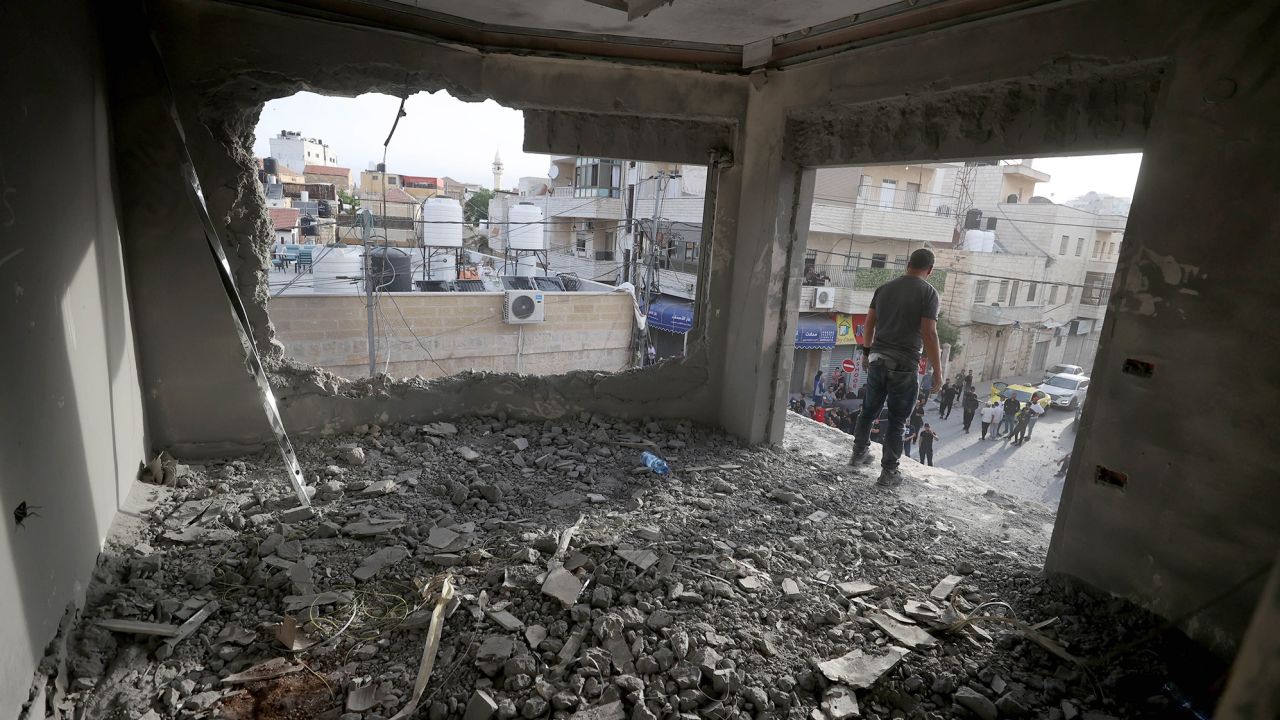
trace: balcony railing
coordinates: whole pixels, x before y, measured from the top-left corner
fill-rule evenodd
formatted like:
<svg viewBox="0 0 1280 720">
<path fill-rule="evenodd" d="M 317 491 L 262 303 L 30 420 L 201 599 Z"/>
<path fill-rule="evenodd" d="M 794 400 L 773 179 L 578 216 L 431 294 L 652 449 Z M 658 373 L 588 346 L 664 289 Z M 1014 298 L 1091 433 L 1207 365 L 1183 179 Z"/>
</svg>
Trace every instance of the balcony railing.
<svg viewBox="0 0 1280 720">
<path fill-rule="evenodd" d="M 807 265 L 803 282 L 804 286 L 829 286 L 860 290 L 873 290 L 902 274 L 903 268 L 888 266 L 892 263 L 886 263 L 886 267 L 873 267 L 869 265 L 870 261 L 864 258 L 860 260 L 858 265 Z M 946 290 L 947 270 L 936 269 L 926 280 L 940 293 Z"/>
<path fill-rule="evenodd" d="M 1030 305 L 1022 305 L 1010 307 L 997 304 L 977 303 L 975 302 L 971 309 L 971 318 L 973 322 L 991 325 L 1010 325 L 1016 323 L 1030 323 L 1037 322 L 1043 319 L 1045 308 L 1042 304 Z"/>
</svg>

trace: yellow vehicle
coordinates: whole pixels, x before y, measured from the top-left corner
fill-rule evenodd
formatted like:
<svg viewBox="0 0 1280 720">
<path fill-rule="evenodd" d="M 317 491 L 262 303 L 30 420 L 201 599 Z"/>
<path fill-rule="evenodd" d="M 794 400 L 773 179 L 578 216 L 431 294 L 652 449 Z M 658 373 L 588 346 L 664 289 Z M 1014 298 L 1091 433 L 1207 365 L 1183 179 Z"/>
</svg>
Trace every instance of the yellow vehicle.
<svg viewBox="0 0 1280 720">
<path fill-rule="evenodd" d="M 1047 411 L 1052 401 L 1047 394 L 1032 386 L 1017 384 L 1009 384 L 1002 382 L 994 382 L 992 386 L 988 402 L 1002 402 L 1009 397 L 1013 397 L 1020 403 L 1020 407 L 1024 407 L 1030 400 L 1033 394 L 1039 393 L 1038 404 Z"/>
</svg>

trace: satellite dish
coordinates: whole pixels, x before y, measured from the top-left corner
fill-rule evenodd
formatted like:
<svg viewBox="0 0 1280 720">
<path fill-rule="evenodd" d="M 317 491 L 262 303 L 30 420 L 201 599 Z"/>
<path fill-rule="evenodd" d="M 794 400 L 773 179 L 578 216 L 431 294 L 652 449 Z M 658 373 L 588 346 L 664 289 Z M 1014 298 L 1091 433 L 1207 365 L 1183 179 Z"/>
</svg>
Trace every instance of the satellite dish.
<svg viewBox="0 0 1280 720">
<path fill-rule="evenodd" d="M 547 174 L 549 178 L 555 180 L 558 176 L 559 172 L 558 165 L 552 164 L 549 169 Z"/>
</svg>

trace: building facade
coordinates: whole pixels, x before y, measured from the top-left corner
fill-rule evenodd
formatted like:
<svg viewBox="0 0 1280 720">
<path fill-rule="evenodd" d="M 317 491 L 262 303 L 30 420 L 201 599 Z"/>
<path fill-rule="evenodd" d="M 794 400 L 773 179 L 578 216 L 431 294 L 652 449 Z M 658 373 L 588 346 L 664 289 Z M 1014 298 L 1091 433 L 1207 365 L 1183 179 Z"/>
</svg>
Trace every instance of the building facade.
<svg viewBox="0 0 1280 720">
<path fill-rule="evenodd" d="M 303 173 L 306 166 L 310 165 L 337 166 L 337 158 L 328 145 L 319 139 L 303 137 L 302 133 L 283 129 L 277 136 L 270 138 L 269 143 L 271 154 L 280 163 L 298 173 Z"/>
</svg>

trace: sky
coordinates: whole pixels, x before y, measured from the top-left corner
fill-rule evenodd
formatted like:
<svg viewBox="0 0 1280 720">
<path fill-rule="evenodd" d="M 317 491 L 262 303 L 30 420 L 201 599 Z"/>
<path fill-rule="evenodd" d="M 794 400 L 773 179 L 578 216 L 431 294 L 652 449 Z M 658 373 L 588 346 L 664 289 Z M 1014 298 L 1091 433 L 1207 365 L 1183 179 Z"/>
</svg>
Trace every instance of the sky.
<svg viewBox="0 0 1280 720">
<path fill-rule="evenodd" d="M 421 93 L 411 96 L 406 103 L 406 117 L 402 118 L 386 153 L 389 172 L 451 178 L 491 186 L 493 152 L 500 151 L 504 166 L 503 186 L 513 189 L 521 176 L 547 177 L 549 156 L 523 153 L 523 113 L 488 101 L 467 104 L 441 91 L 434 94 Z M 395 118 L 399 98 L 378 94 L 367 94 L 352 98 L 327 97 L 305 92 L 270 102 L 264 107 L 256 132 L 254 151 L 260 158 L 269 155 L 269 138 L 286 129 L 326 141 L 342 166 L 365 171 L 371 162 L 381 162 L 384 142 Z M 1062 204 L 1091 190 L 1131 198 L 1141 159 L 1141 153 L 1096 156 L 1036 158 L 1032 166 L 1052 176 L 1050 182 L 1037 185 L 1036 193 Z"/>
</svg>

